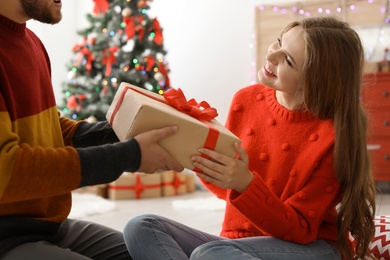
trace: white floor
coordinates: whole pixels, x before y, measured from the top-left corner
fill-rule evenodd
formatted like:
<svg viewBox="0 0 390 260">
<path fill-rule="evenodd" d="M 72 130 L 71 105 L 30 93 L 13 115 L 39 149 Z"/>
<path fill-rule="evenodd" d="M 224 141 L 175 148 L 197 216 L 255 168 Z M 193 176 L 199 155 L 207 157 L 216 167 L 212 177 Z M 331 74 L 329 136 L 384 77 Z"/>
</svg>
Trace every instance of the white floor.
<svg viewBox="0 0 390 260">
<path fill-rule="evenodd" d="M 214 201 L 214 197 L 207 191 L 195 191 L 195 192 L 177 196 L 156 198 L 135 200 L 121 200 L 113 201 L 116 207 L 113 211 L 100 215 L 91 216 L 83 218 L 84 219 L 105 225 L 121 231 L 129 219 L 137 215 L 145 213 L 151 213 L 161 215 L 175 220 L 195 228 L 215 234 L 219 234 L 220 228 L 222 221 L 224 211 L 220 209 L 214 210 L 204 210 L 198 209 L 178 208 L 172 205 L 175 202 L 185 202 L 186 200 L 191 201 L 194 199 L 205 198 L 210 198 L 210 200 Z"/>
<path fill-rule="evenodd" d="M 173 205 L 178 202 L 193 201 L 198 198 L 210 198 L 211 201 L 216 199 L 207 191 L 195 191 L 195 192 L 177 196 L 148 199 L 134 200 L 128 200 L 114 201 L 116 208 L 112 211 L 104 214 L 91 216 L 84 218 L 84 219 L 106 225 L 118 230 L 122 230 L 127 221 L 131 218 L 139 214 L 146 213 L 152 213 L 162 215 L 203 231 L 218 235 L 220 230 L 224 212 L 218 207 L 215 209 L 204 209 L 178 208 Z M 383 194 L 378 196 L 377 203 L 377 215 L 390 215 L 390 194 Z"/>
</svg>

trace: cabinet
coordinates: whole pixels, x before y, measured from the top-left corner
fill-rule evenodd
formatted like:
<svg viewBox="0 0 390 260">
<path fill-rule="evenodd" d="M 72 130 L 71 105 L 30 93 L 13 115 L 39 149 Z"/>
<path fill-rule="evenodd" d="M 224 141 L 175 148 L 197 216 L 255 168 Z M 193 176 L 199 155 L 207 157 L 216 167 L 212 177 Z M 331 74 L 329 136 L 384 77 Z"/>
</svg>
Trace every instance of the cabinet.
<svg viewBox="0 0 390 260">
<path fill-rule="evenodd" d="M 366 80 L 366 84 L 363 90 L 362 99 L 363 102 L 366 106 L 367 111 L 369 115 L 369 127 L 368 148 L 371 154 L 373 165 L 373 172 L 375 181 L 390 181 L 390 75 L 389 71 L 384 73 L 368 74 L 365 79 Z"/>
</svg>

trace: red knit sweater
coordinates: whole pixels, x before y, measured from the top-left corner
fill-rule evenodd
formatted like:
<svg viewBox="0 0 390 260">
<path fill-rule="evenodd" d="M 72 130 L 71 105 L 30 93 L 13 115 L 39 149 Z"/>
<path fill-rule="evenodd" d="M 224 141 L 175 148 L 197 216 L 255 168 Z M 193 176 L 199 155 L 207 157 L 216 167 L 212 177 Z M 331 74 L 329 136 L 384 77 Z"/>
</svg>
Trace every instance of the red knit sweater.
<svg viewBox="0 0 390 260">
<path fill-rule="evenodd" d="M 304 244 L 321 238 L 333 243 L 337 236 L 336 224 L 337 214 L 335 208 L 339 201 L 339 184 L 335 175 L 333 163 L 334 135 L 334 127 L 331 120 L 320 120 L 306 112 L 289 110 L 279 105 L 275 97 L 275 91 L 262 85 L 255 85 L 240 90 L 235 96 L 232 102 L 226 126 L 242 140 L 242 145 L 249 154 L 249 167 L 254 175 L 254 179 L 245 192 L 241 194 L 232 190 L 227 190 L 205 183 L 206 187 L 220 198 L 226 200 L 226 210 L 221 235 L 230 238 L 236 238 L 256 236 L 271 236 L 286 240 Z"/>
</svg>

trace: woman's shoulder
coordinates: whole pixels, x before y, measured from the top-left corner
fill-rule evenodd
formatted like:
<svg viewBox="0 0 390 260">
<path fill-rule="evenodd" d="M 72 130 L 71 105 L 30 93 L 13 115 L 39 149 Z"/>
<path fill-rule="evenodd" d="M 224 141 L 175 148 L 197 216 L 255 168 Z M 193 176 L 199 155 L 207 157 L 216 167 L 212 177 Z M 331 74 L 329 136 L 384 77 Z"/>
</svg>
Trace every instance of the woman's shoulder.
<svg viewBox="0 0 390 260">
<path fill-rule="evenodd" d="M 256 83 L 258 84 L 255 84 L 244 87 L 237 91 L 237 93 L 246 92 L 261 92 L 267 90 L 265 89 L 269 89 L 270 88 L 260 83 Z"/>
<path fill-rule="evenodd" d="M 235 97 L 236 98 L 240 98 L 250 95 L 248 96 L 253 96 L 251 97 L 261 94 L 265 94 L 270 88 L 262 84 L 255 84 L 253 85 L 247 86 L 242 88 L 236 92 Z"/>
</svg>

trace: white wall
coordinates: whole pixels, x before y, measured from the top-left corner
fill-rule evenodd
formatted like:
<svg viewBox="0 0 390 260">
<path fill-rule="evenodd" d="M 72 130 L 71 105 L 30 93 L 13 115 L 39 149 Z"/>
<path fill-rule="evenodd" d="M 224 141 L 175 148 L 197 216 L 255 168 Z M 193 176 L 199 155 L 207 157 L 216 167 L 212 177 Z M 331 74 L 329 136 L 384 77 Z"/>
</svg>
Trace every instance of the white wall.
<svg viewBox="0 0 390 260">
<path fill-rule="evenodd" d="M 167 59 L 171 70 L 170 77 L 172 86 L 183 90 L 187 98 L 194 98 L 198 101 L 205 100 L 218 110 L 219 114 L 218 121 L 225 122 L 231 99 L 234 93 L 239 89 L 250 84 L 256 78 L 254 68 L 251 64 L 255 56 L 254 50 L 250 46 L 254 41 L 253 37 L 254 27 L 254 9 L 256 5 L 281 3 L 287 1 L 268 0 L 155 0 L 151 4 L 150 14 L 158 18 L 163 29 L 164 44 L 168 52 Z M 29 23 L 30 27 L 39 35 L 46 46 L 52 61 L 53 84 L 58 103 L 62 101 L 62 95 L 61 82 L 67 79 L 66 62 L 73 57 L 71 50 L 73 46 L 80 38 L 76 35 L 76 30 L 84 28 L 88 23 L 85 15 L 92 10 L 93 0 L 69 0 L 63 2 L 63 20 L 57 25 L 43 25 L 36 22 Z"/>
<path fill-rule="evenodd" d="M 43 24 L 36 21 L 32 20 L 27 23 L 27 26 L 35 32 L 42 40 L 51 58 L 52 71 L 53 85 L 57 102 L 57 103 L 62 102 L 62 90 L 61 83 L 67 80 L 67 68 L 66 63 L 73 57 L 72 48 L 80 39 L 77 34 L 77 30 L 83 28 L 88 25 L 85 17 L 86 13 L 90 12 L 92 4 L 92 0 L 84 0 L 80 1 L 76 0 L 70 0 L 66 1 L 63 1 L 63 9 L 62 7 L 63 19 L 59 24 L 53 25 Z"/>
<path fill-rule="evenodd" d="M 165 39 L 165 46 L 168 52 L 167 59 L 171 68 L 170 76 L 174 87 L 182 89 L 188 98 L 194 98 L 198 101 L 205 100 L 218 110 L 219 114 L 218 120 L 224 124 L 232 96 L 238 89 L 250 84 L 253 77 L 251 62 L 255 56 L 254 49 L 249 47 L 255 41 L 252 37 L 254 30 L 254 1 L 224 0 L 155 0 L 152 5 L 152 14 L 158 18 L 162 26 Z"/>
</svg>

